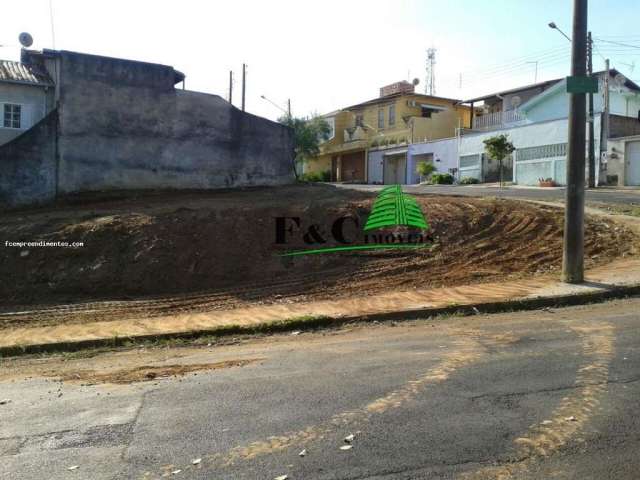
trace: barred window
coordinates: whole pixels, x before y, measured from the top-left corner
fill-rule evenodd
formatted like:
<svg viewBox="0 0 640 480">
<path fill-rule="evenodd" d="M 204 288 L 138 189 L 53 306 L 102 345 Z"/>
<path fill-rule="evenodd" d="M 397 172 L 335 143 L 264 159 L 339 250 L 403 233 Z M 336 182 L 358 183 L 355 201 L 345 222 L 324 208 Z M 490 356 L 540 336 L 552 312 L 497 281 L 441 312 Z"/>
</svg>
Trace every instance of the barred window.
<svg viewBox="0 0 640 480">
<path fill-rule="evenodd" d="M 472 155 L 468 155 L 462 156 L 460 158 L 460 168 L 471 167 L 475 167 L 479 165 L 480 163 L 480 155 L 476 154 Z"/>
<path fill-rule="evenodd" d="M 523 161 L 566 156 L 567 150 L 567 143 L 559 143 L 557 144 L 553 144 L 517 149 L 517 153 L 516 157 L 517 161 Z"/>
<path fill-rule="evenodd" d="M 15 104 L 4 104 L 4 119 L 3 126 L 6 128 L 14 128 L 18 129 L 21 128 L 21 105 Z"/>
</svg>

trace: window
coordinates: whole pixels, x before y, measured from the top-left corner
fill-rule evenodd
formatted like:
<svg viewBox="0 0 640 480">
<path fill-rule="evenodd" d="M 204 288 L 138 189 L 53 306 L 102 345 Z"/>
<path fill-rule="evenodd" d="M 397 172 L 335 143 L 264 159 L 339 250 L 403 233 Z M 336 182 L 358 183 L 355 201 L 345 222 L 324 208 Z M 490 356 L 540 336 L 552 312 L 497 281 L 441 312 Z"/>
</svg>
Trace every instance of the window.
<svg viewBox="0 0 640 480">
<path fill-rule="evenodd" d="M 395 105 L 390 105 L 389 108 L 388 120 L 389 126 L 391 126 L 395 125 Z"/>
<path fill-rule="evenodd" d="M 364 125 L 363 114 L 356 114 L 355 123 L 356 127 L 361 127 Z"/>
<path fill-rule="evenodd" d="M 425 107 L 421 107 L 421 117 L 426 118 L 431 118 L 431 115 L 433 111 L 432 109 Z"/>
<path fill-rule="evenodd" d="M 557 144 L 553 144 L 531 147 L 522 148 L 517 150 L 517 161 L 524 161 L 567 156 L 566 155 L 567 151 L 567 143 L 561 143 Z"/>
<path fill-rule="evenodd" d="M 14 128 L 18 129 L 21 128 L 21 105 L 15 104 L 4 104 L 4 119 L 3 126 L 6 128 Z"/>
<path fill-rule="evenodd" d="M 383 129 L 385 125 L 384 116 L 384 111 L 383 109 L 379 109 L 378 112 L 378 127 L 379 129 Z"/>
</svg>

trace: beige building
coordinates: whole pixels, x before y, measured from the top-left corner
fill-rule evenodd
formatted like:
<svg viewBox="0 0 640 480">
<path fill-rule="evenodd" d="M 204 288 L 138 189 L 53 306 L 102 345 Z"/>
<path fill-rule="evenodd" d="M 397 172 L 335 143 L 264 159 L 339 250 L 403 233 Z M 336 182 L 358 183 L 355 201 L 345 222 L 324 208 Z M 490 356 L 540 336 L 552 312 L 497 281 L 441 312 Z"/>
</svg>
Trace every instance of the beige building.
<svg viewBox="0 0 640 480">
<path fill-rule="evenodd" d="M 471 121 L 470 108 L 459 104 L 459 100 L 426 95 L 415 93 L 413 84 L 406 82 L 398 82 L 380 89 L 380 97 L 333 112 L 323 116 L 332 128 L 331 137 L 321 145 L 321 155 L 305 164 L 305 173 L 330 171 L 332 181 L 359 182 L 365 183 L 369 181 L 367 161 L 370 152 L 421 142 L 453 137 L 457 127 L 468 127 Z"/>
</svg>

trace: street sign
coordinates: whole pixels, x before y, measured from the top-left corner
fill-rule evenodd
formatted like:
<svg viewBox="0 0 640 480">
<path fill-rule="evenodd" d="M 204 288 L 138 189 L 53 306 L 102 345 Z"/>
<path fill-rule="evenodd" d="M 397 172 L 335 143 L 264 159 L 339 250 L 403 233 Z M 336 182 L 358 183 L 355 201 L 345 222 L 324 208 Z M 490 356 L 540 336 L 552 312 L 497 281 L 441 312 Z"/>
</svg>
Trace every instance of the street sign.
<svg viewBox="0 0 640 480">
<path fill-rule="evenodd" d="M 566 78 L 567 89 L 567 93 L 598 93 L 598 81 L 597 77 L 581 76 L 570 76 Z"/>
</svg>

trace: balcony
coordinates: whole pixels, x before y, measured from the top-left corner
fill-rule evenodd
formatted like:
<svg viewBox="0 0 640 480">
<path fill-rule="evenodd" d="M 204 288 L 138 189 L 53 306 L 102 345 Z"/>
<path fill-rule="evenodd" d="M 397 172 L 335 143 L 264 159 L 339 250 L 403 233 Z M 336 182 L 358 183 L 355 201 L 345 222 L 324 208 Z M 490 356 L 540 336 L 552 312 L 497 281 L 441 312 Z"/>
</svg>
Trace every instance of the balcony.
<svg viewBox="0 0 640 480">
<path fill-rule="evenodd" d="M 473 127 L 474 130 L 494 130 L 522 124 L 526 119 L 525 115 L 515 108 L 514 110 L 494 112 L 478 116 L 474 116 Z"/>
</svg>

